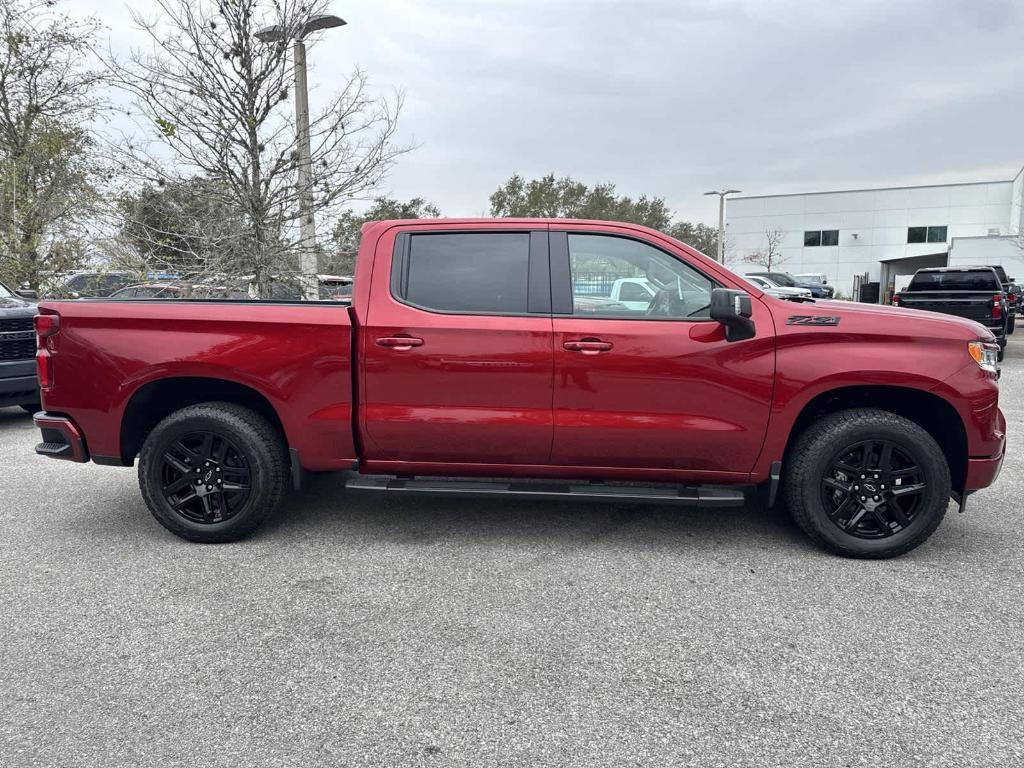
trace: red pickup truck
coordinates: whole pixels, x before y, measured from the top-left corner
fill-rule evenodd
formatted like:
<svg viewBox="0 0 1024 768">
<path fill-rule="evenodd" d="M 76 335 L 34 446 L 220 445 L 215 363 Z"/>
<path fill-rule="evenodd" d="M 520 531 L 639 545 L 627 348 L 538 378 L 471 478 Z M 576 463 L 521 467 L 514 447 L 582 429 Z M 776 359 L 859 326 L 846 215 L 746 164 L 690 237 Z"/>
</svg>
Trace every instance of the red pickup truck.
<svg viewBox="0 0 1024 768">
<path fill-rule="evenodd" d="M 159 523 L 193 542 L 229 541 L 250 533 L 279 506 L 290 484 L 300 487 L 304 473 L 343 470 L 349 491 L 586 499 L 722 507 L 739 506 L 756 493 L 771 505 L 781 496 L 799 525 L 819 544 L 844 556 L 887 557 L 911 550 L 937 529 L 952 495 L 963 506 L 968 494 L 993 483 L 1003 460 L 1005 421 L 998 407 L 998 348 L 990 331 L 971 321 L 937 314 L 833 301 L 791 302 L 774 298 L 688 246 L 649 228 L 610 222 L 508 219 L 384 221 L 364 226 L 351 304 L 181 300 L 44 302 L 40 307 L 38 367 L 45 410 L 35 417 L 43 439 L 36 452 L 58 459 L 137 467 L 142 494 Z M 607 287 L 623 277 L 649 281 L 650 301 L 622 303 L 608 298 Z"/>
</svg>

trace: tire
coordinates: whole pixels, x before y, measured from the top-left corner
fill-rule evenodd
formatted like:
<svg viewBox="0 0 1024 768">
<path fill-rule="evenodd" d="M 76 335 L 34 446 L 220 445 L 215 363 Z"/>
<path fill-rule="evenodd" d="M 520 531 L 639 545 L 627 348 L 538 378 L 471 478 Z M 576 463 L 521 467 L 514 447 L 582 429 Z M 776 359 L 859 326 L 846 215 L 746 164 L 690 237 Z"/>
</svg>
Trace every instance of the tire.
<svg viewBox="0 0 1024 768">
<path fill-rule="evenodd" d="M 1000 346 L 997 353 L 997 361 L 1001 363 L 1004 359 L 1005 353 L 1005 347 Z"/>
<path fill-rule="evenodd" d="M 864 408 L 835 412 L 815 422 L 800 435 L 787 456 L 782 491 L 794 520 L 811 539 L 832 553 L 855 558 L 890 558 L 909 552 L 925 541 L 937 529 L 945 514 L 951 493 L 950 471 L 943 451 L 927 431 L 909 419 L 878 409 Z M 888 469 L 884 469 L 886 449 L 889 445 Z"/>
<path fill-rule="evenodd" d="M 33 415 L 38 412 L 42 410 L 41 402 L 35 402 L 33 403 L 25 404 L 21 404 L 19 407 L 28 413 Z"/>
<path fill-rule="evenodd" d="M 1008 322 L 1007 327 L 1007 334 L 1012 335 L 1015 330 L 1015 325 L 1016 317 L 1015 312 L 1009 314 Z"/>
<path fill-rule="evenodd" d="M 278 431 L 262 416 L 249 409 L 228 402 L 211 402 L 186 407 L 167 416 L 150 433 L 142 447 L 138 471 L 140 488 L 146 504 L 159 523 L 179 537 L 193 542 L 214 543 L 236 541 L 249 535 L 281 506 L 287 486 L 288 466 L 284 442 Z M 192 469 L 198 470 L 193 483 Z"/>
</svg>

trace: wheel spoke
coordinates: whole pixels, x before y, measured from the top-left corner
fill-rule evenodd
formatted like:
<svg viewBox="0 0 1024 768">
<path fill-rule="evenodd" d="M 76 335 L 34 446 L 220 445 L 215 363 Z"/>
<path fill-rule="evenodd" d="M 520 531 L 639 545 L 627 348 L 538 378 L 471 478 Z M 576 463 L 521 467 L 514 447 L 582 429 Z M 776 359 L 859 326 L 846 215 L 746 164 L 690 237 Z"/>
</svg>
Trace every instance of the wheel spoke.
<svg viewBox="0 0 1024 768">
<path fill-rule="evenodd" d="M 844 530 L 849 531 L 855 528 L 860 522 L 866 513 L 866 509 L 864 507 L 860 507 L 854 515 L 841 526 Z"/>
<path fill-rule="evenodd" d="M 181 498 L 177 500 L 172 503 L 172 507 L 176 510 L 180 510 L 186 505 L 190 503 L 200 497 L 193 491 L 189 496 Z"/>
<path fill-rule="evenodd" d="M 904 511 L 898 499 L 894 497 L 886 502 L 886 509 L 902 529 L 909 525 L 911 521 Z"/>
<path fill-rule="evenodd" d="M 187 474 L 191 468 L 175 456 L 169 451 L 164 453 L 164 461 L 174 469 L 180 473 Z"/>
<path fill-rule="evenodd" d="M 830 518 L 837 522 L 843 518 L 852 508 L 856 507 L 856 503 L 854 502 L 853 498 L 849 496 L 841 502 L 833 511 L 828 514 Z"/>
<path fill-rule="evenodd" d="M 187 487 L 191 486 L 193 482 L 192 476 L 184 475 L 163 488 L 164 495 L 169 495 L 177 493 Z"/>
<path fill-rule="evenodd" d="M 202 461 L 207 461 L 213 458 L 213 446 L 214 436 L 212 432 L 208 432 L 203 435 L 203 440 L 198 452 L 199 459 Z"/>
<path fill-rule="evenodd" d="M 879 461 L 879 469 L 883 472 L 888 472 L 891 468 L 892 464 L 893 444 L 886 442 L 882 444 L 882 449 Z"/>
<path fill-rule="evenodd" d="M 237 492 L 249 490 L 249 485 L 225 481 L 221 487 L 223 492 Z"/>
<path fill-rule="evenodd" d="M 885 516 L 881 509 L 877 507 L 871 511 L 871 514 L 880 526 L 883 533 L 891 533 L 893 529 L 892 528 L 889 521 Z"/>
<path fill-rule="evenodd" d="M 848 494 L 851 492 L 852 485 L 848 483 L 844 483 L 831 477 L 826 476 L 823 481 L 825 485 L 835 490 Z"/>
<path fill-rule="evenodd" d="M 894 497 L 900 497 L 919 493 L 926 489 L 926 484 L 922 483 L 914 483 L 916 484 L 911 484 L 892 487 L 891 492 Z"/>
<path fill-rule="evenodd" d="M 215 511 L 212 506 L 211 501 L 211 496 L 209 495 L 201 496 L 204 516 L 209 520 L 212 520 L 215 515 Z"/>
</svg>

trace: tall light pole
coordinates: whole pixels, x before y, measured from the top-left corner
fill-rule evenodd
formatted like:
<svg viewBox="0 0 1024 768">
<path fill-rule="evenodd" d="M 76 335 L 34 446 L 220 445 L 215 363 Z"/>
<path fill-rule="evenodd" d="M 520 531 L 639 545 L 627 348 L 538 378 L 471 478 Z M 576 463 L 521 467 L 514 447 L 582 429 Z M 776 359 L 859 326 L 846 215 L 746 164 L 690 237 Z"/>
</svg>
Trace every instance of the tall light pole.
<svg viewBox="0 0 1024 768">
<path fill-rule="evenodd" d="M 311 18 L 298 29 L 289 29 L 277 24 L 254 33 L 258 40 L 268 43 L 293 39 L 295 107 L 298 156 L 297 171 L 297 189 L 299 201 L 300 247 L 300 265 L 304 300 L 314 301 L 319 299 L 319 290 L 314 213 L 308 95 L 305 38 L 313 32 L 343 26 L 347 23 L 339 17 L 330 15 L 318 15 Z"/>
<path fill-rule="evenodd" d="M 704 193 L 705 196 L 712 196 L 716 195 L 720 197 L 719 210 L 719 218 L 717 252 L 717 259 L 719 263 L 724 263 L 725 219 L 724 221 L 725 203 L 726 195 L 740 193 L 742 190 L 732 189 L 727 190 L 709 191 Z"/>
</svg>

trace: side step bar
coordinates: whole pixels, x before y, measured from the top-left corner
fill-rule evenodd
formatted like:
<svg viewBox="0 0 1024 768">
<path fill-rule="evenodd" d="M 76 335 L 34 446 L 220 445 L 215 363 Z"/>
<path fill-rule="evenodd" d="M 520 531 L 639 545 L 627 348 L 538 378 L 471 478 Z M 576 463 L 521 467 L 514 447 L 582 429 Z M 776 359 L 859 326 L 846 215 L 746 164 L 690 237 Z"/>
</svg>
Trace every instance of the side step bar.
<svg viewBox="0 0 1024 768">
<path fill-rule="evenodd" d="M 358 476 L 347 479 L 346 488 L 355 491 L 368 491 L 431 495 L 458 495 L 478 497 L 506 497 L 670 504 L 704 507 L 742 507 L 747 499 L 742 488 L 722 486 L 635 486 L 598 483 L 472 480 L 410 479 L 382 476 Z"/>
</svg>

